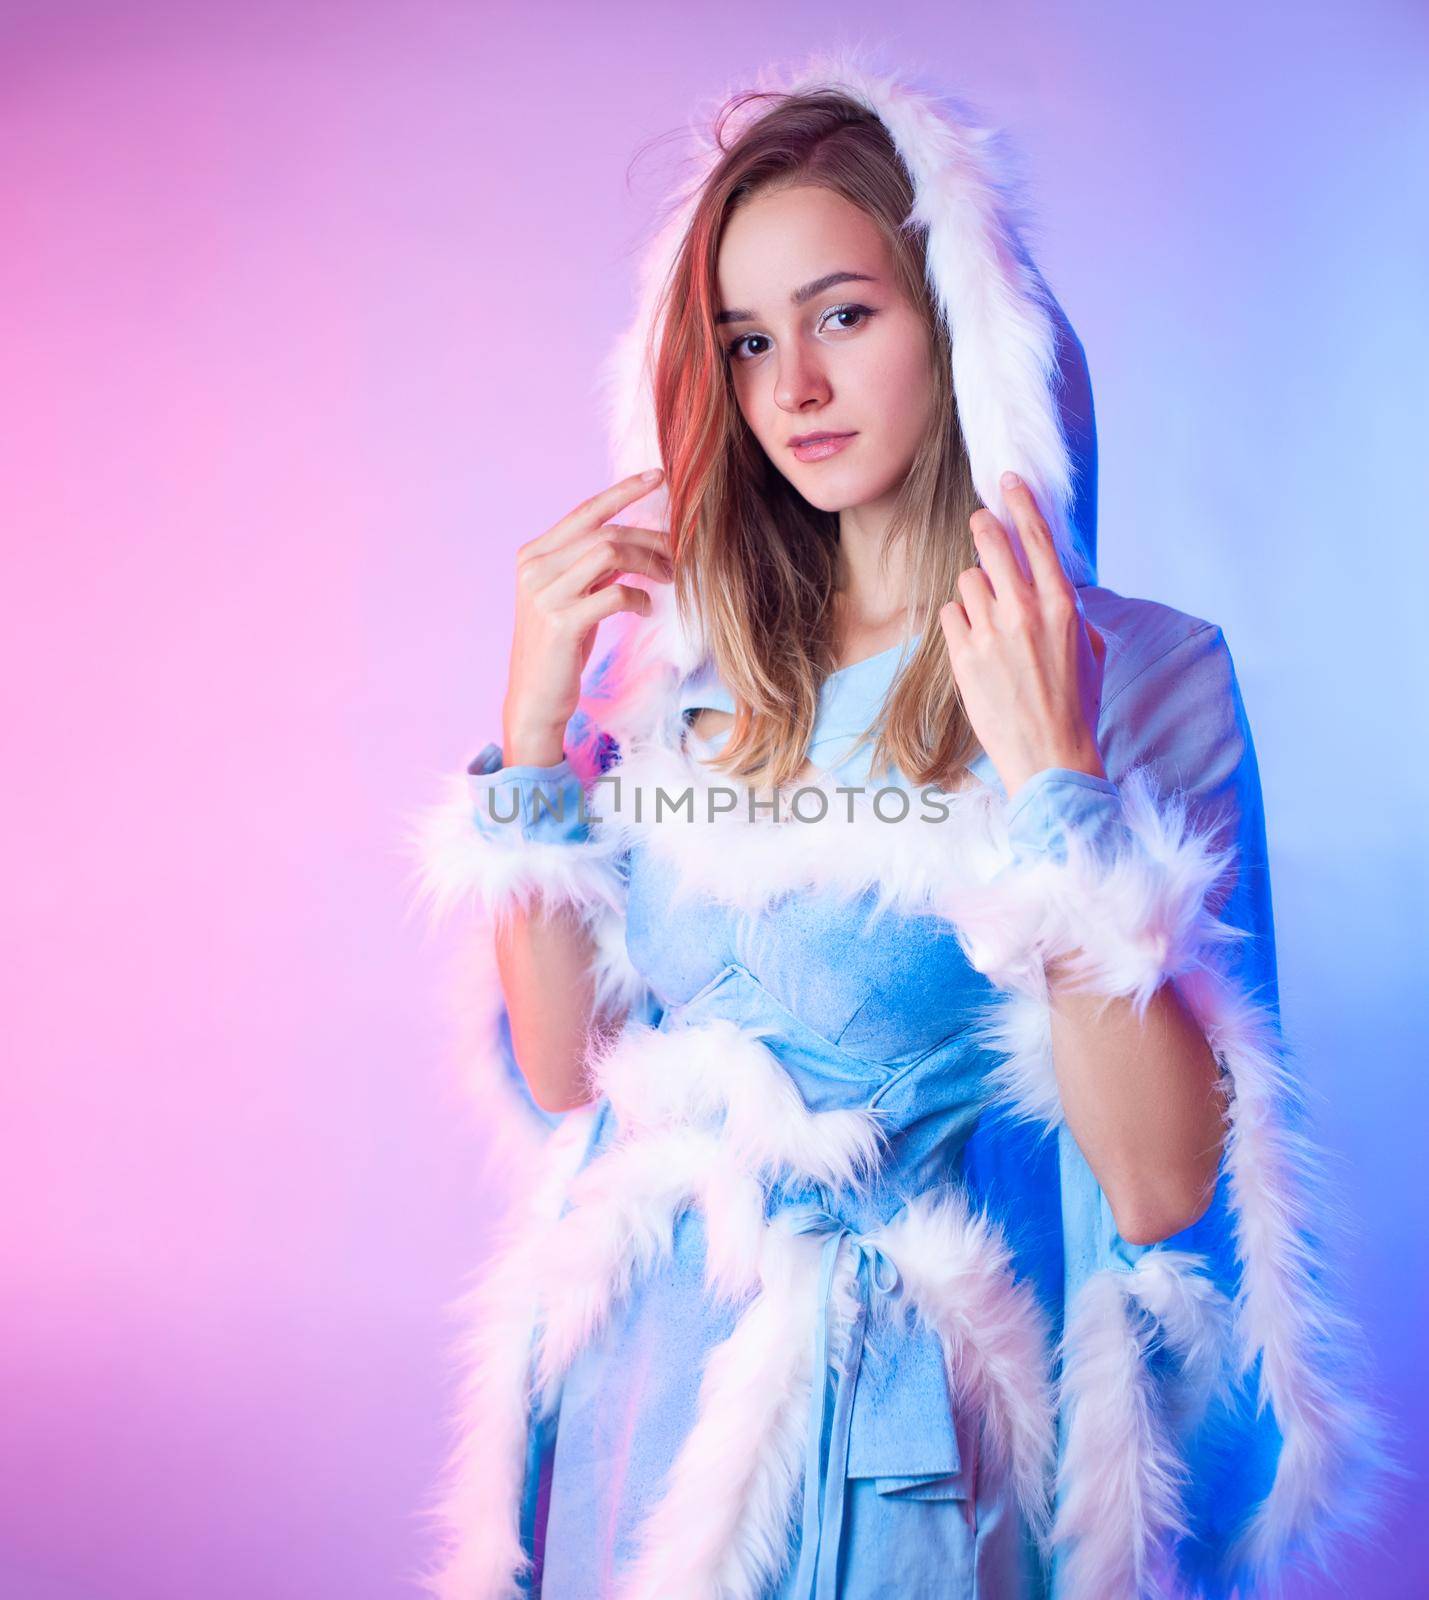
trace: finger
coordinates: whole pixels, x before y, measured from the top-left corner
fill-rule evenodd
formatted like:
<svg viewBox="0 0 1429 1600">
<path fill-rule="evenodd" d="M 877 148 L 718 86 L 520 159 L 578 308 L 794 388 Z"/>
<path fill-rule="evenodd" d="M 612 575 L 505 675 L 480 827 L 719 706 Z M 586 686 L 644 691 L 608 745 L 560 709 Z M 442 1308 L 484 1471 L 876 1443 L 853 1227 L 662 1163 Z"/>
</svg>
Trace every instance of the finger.
<svg viewBox="0 0 1429 1600">
<path fill-rule="evenodd" d="M 653 479 L 647 479 L 642 473 L 633 474 L 581 502 L 532 543 L 529 548 L 536 554 L 544 554 L 563 545 L 580 533 L 592 531 L 620 511 L 653 491 L 663 483 L 663 470 L 653 469 L 658 475 Z"/>
<path fill-rule="evenodd" d="M 983 570 L 987 573 L 997 599 L 1013 601 L 1034 598 L 1034 591 L 1028 573 L 1006 530 L 998 519 L 984 508 L 975 513 L 969 521 Z"/>
<path fill-rule="evenodd" d="M 644 575 L 662 583 L 672 583 L 674 579 L 673 564 L 656 552 L 652 552 L 648 557 L 639 557 L 614 565 L 587 587 L 585 593 L 593 592 L 608 585 L 620 575 L 634 573 Z"/>
<path fill-rule="evenodd" d="M 673 579 L 673 562 L 662 552 L 619 541 L 601 538 L 582 552 L 581 556 L 564 572 L 553 579 L 547 590 L 547 599 L 557 605 L 566 604 L 608 583 L 622 573 L 641 573 L 666 583 Z"/>
<path fill-rule="evenodd" d="M 630 535 L 635 538 L 666 543 L 671 540 L 671 531 L 663 527 L 650 528 L 637 524 L 627 524 L 616 522 L 607 522 L 601 528 L 601 532 L 616 532 Z"/>
<path fill-rule="evenodd" d="M 608 522 L 599 529 L 600 534 L 615 534 L 635 543 L 661 551 L 673 560 L 675 555 L 673 536 L 669 530 L 664 528 L 648 528 L 635 524 Z"/>
<path fill-rule="evenodd" d="M 973 630 L 991 626 L 994 597 L 992 586 L 986 573 L 977 567 L 969 567 L 960 572 L 957 581 L 960 600 Z"/>
<path fill-rule="evenodd" d="M 1016 478 L 1015 482 L 1004 481 L 1002 486 L 1007 507 L 1014 520 L 1028 564 L 1031 581 L 1035 589 L 1045 594 L 1071 590 L 1071 585 L 1058 557 L 1049 527 L 1030 489 L 1013 473 L 1004 478 Z"/>
<path fill-rule="evenodd" d="M 653 597 L 642 589 L 631 585 L 611 584 L 584 598 L 571 607 L 570 614 L 574 623 L 582 633 L 606 617 L 626 611 L 648 616 L 653 606 Z"/>
<path fill-rule="evenodd" d="M 668 531 L 609 522 L 600 527 L 594 537 L 579 537 L 545 555 L 525 556 L 524 561 L 538 570 L 537 587 L 552 581 L 580 560 L 596 539 L 618 539 L 622 544 L 660 552 L 673 562 Z"/>
<path fill-rule="evenodd" d="M 953 599 L 940 608 L 938 615 L 950 652 L 950 657 L 955 659 L 970 637 L 971 633 L 971 623 L 960 600 Z"/>
</svg>

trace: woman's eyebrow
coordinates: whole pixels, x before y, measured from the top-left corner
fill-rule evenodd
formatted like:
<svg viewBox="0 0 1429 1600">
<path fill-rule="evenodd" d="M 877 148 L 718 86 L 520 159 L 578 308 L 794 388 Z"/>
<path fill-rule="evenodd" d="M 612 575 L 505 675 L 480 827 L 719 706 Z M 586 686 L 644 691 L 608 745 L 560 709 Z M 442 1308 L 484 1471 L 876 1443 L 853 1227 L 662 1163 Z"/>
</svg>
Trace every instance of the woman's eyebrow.
<svg viewBox="0 0 1429 1600">
<path fill-rule="evenodd" d="M 796 290 L 790 295 L 790 304 L 801 305 L 826 289 L 844 281 L 865 281 L 877 283 L 879 279 L 875 275 L 850 271 L 836 271 L 818 278 Z M 745 309 L 729 309 L 719 311 L 715 318 L 716 326 L 744 320 L 756 320 L 756 312 Z"/>
</svg>

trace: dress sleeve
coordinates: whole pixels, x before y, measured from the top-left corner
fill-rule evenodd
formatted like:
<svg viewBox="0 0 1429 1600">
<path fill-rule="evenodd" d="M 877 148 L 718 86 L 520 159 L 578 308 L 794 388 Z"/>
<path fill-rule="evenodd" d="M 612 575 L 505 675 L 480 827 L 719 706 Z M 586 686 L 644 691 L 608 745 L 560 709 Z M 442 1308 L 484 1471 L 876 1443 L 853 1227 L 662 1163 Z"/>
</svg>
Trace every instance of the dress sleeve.
<svg viewBox="0 0 1429 1600">
<path fill-rule="evenodd" d="M 1065 1272 L 1059 1375 L 1062 1415 L 1055 1528 L 1057 1600 L 1140 1594 L 1162 1564 L 1213 1549 L 1229 1551 L 1215 1580 L 1259 1590 L 1291 1559 L 1325 1559 L 1338 1537 L 1366 1526 L 1385 1471 L 1384 1424 L 1366 1398 L 1360 1332 L 1343 1311 L 1323 1242 L 1333 1206 L 1281 1029 L 1265 820 L 1255 749 L 1230 651 L 1219 627 L 1206 623 L 1146 665 L 1104 705 L 1099 737 L 1107 779 L 1049 767 L 1012 794 L 996 824 L 995 870 L 965 907 L 964 947 L 1000 992 L 983 1033 L 997 1060 L 992 1077 L 1014 1114 L 1056 1134 Z M 1052 1056 L 1045 962 L 1059 956 L 1075 985 L 1143 1007 L 1164 981 L 1174 980 L 1218 1061 L 1226 1124 L 1224 1157 L 1211 1207 L 1196 1225 L 1156 1245 L 1132 1245 L 1119 1236 L 1109 1203 L 1064 1122 Z"/>
</svg>

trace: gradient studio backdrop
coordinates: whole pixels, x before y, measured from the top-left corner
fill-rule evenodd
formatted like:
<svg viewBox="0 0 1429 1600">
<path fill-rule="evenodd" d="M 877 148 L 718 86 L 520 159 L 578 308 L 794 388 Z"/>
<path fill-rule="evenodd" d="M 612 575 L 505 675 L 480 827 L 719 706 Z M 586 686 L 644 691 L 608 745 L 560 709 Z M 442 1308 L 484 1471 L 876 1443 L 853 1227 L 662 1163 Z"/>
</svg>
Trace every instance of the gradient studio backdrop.
<svg viewBox="0 0 1429 1600">
<path fill-rule="evenodd" d="M 1235 653 L 1257 739 L 1269 811 L 1285 1007 L 1361 1237 L 1347 1265 L 1413 1465 L 1423 1468 L 1425 1282 L 1423 977 L 1427 799 L 1424 735 L 1426 237 L 1417 181 L 1429 167 L 1426 14 L 1410 3 L 1178 7 L 953 3 L 828 4 L 570 5 L 0 3 L 0 131 L 5 789 L 0 1373 L 0 1593 L 15 1600 L 390 1600 L 421 1557 L 420 1505 L 443 1450 L 445 1307 L 485 1248 L 478 1128 L 453 1076 L 439 986 L 443 945 L 407 920 L 401 819 L 499 728 L 514 548 L 607 480 L 591 393 L 597 367 L 630 309 L 632 252 L 667 174 L 667 144 L 629 161 L 747 67 L 862 38 L 976 99 L 1028 152 L 1044 221 L 1040 260 L 1089 351 L 1100 425 L 1102 581 L 1222 623 Z M 1421 1595 L 1429 1565 L 1425 1519 L 1403 1510 L 1350 1584 L 1359 1600 Z"/>
</svg>

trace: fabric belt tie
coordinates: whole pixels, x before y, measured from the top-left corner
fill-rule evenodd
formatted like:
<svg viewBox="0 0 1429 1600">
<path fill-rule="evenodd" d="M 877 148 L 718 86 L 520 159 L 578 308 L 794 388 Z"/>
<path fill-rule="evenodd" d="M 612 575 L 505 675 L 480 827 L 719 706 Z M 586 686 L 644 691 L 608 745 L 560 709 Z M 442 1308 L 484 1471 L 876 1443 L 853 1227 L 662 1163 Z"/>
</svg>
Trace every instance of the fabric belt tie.
<svg viewBox="0 0 1429 1600">
<path fill-rule="evenodd" d="M 815 1334 L 801 1538 L 793 1594 L 799 1600 L 836 1600 L 853 1400 L 862 1357 L 872 1291 L 889 1295 L 898 1289 L 901 1279 L 893 1259 L 881 1247 L 826 1210 L 802 1209 L 791 1214 L 791 1230 L 798 1234 L 828 1232 L 822 1251 Z M 831 1394 L 828 1379 L 828 1329 L 833 1278 L 845 1238 L 858 1255 L 855 1276 L 856 1310 L 843 1360 L 839 1361 Z"/>
</svg>

